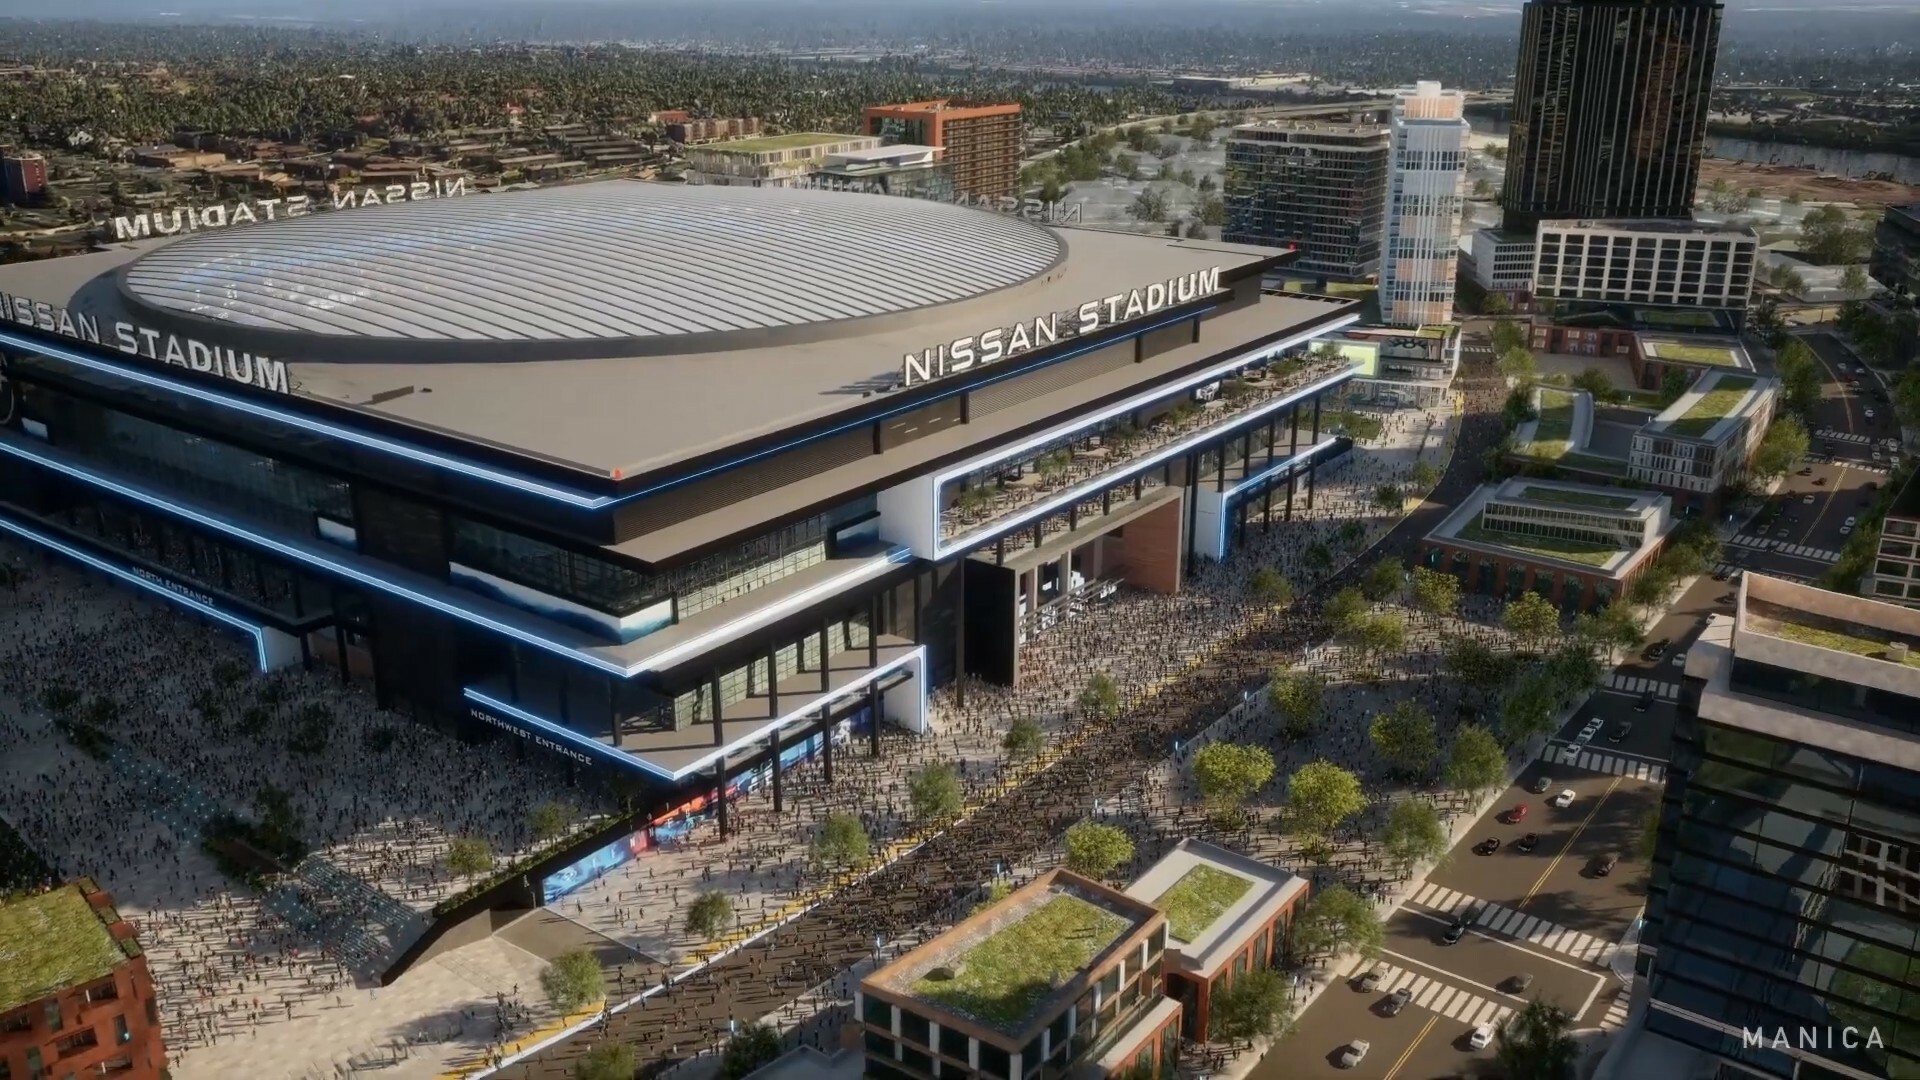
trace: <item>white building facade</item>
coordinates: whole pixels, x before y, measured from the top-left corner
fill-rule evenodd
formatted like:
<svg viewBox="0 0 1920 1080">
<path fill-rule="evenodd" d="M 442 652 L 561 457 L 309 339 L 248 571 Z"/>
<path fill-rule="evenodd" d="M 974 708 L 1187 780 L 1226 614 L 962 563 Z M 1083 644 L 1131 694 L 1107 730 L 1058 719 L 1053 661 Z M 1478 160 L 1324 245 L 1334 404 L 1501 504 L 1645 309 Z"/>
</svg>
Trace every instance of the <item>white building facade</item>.
<svg viewBox="0 0 1920 1080">
<path fill-rule="evenodd" d="M 1413 328 L 1452 320 L 1463 205 L 1462 193 L 1470 127 L 1464 116 L 1465 95 L 1459 90 L 1444 90 L 1438 82 L 1422 82 L 1396 93 L 1390 127 L 1392 147 L 1385 242 L 1381 266 L 1379 294 L 1383 321 L 1388 325 Z"/>
<path fill-rule="evenodd" d="M 1590 301 L 1745 310 L 1752 291 L 1757 238 L 1751 229 L 1734 229 L 1677 221 L 1559 221 L 1542 221 L 1537 235 L 1534 290 L 1537 298 L 1564 301 Z"/>
</svg>

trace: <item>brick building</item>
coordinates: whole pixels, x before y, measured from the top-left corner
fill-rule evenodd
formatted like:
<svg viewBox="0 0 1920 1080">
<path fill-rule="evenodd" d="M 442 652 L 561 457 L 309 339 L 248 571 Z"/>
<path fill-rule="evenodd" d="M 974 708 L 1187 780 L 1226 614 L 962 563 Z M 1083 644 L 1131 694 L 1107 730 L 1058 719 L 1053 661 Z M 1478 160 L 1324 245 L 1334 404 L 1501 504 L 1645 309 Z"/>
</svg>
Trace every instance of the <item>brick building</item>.
<svg viewBox="0 0 1920 1080">
<path fill-rule="evenodd" d="M 864 114 L 865 134 L 880 137 L 885 144 L 909 144 L 939 148 L 956 192 L 967 196 L 1010 197 L 1018 196 L 1022 113 L 1020 104 L 966 104 L 940 99 L 913 103 L 867 107 Z"/>
<path fill-rule="evenodd" d="M 160 1080 L 167 1064 L 152 979 L 131 925 L 119 917 L 107 895 L 88 878 L 47 892 L 19 896 L 0 903 L 0 1018 L 0 1077 L 41 1080 L 90 1074 L 119 1076 L 134 1080 Z"/>
</svg>

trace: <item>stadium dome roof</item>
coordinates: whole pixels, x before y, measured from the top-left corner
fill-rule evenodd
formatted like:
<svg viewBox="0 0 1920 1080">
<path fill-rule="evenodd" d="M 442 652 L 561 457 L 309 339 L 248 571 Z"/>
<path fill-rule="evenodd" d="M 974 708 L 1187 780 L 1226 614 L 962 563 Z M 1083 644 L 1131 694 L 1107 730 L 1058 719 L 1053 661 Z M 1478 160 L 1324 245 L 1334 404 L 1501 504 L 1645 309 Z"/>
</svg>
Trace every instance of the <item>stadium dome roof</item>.
<svg viewBox="0 0 1920 1080">
<path fill-rule="evenodd" d="M 190 235 L 148 253 L 121 271 L 120 292 L 136 310 L 213 337 L 232 335 L 310 359 L 371 359 L 446 360 L 524 359 L 696 352 L 838 336 L 843 321 L 907 313 L 1016 286 L 1048 271 L 1065 256 L 1058 234 L 1027 221 L 941 202 L 842 192 L 614 181 L 329 211 L 247 227 Z"/>
</svg>

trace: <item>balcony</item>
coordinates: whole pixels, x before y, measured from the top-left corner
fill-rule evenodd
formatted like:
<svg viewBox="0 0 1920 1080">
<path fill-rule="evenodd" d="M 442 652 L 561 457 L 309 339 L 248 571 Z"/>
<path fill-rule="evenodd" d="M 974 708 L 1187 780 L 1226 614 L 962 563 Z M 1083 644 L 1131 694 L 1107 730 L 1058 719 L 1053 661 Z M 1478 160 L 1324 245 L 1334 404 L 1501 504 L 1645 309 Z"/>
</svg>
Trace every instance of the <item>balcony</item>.
<svg viewBox="0 0 1920 1080">
<path fill-rule="evenodd" d="M 1021 460 L 998 463 L 954 479 L 942 493 L 959 489 L 939 516 L 939 539 L 945 543 L 1035 506 L 1084 489 L 1078 501 L 1097 507 L 1101 500 L 1100 478 L 1153 458 L 1158 453 L 1202 431 L 1223 425 L 1352 367 L 1351 361 L 1317 359 L 1280 361 L 1223 381 L 1217 396 L 1206 402 L 1183 401 L 1142 428 L 1135 425 L 1131 415 L 1120 416 L 1099 427 L 1084 429 L 1038 447 Z"/>
</svg>

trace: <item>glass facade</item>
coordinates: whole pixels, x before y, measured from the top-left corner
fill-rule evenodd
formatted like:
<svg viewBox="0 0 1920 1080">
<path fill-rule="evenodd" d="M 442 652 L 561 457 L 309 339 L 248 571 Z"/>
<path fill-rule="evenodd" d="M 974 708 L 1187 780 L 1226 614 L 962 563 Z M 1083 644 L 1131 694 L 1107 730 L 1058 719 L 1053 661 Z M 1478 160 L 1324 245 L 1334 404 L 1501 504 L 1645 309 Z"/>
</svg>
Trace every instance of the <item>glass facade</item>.
<svg viewBox="0 0 1920 1080">
<path fill-rule="evenodd" d="M 1789 742 L 1697 718 L 1686 708 L 1678 723 L 1647 910 L 1646 939 L 1655 949 L 1641 960 L 1655 1007 L 1648 1015 L 1649 1028 L 1772 1075 L 1794 1076 L 1792 1057 L 1831 1062 L 1878 1076 L 1920 1076 L 1920 774 L 1811 745 Z M 1763 1046 L 1661 1009 L 1662 1004 L 1744 1032 L 1764 1031 Z M 1792 1056 L 1775 1045 L 1783 1028 Z"/>
</svg>

